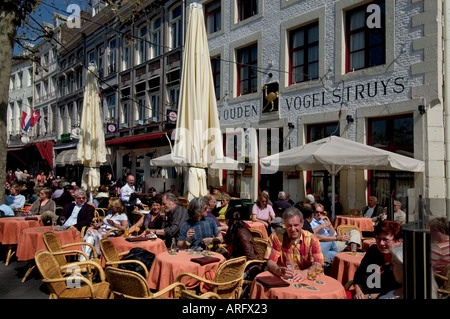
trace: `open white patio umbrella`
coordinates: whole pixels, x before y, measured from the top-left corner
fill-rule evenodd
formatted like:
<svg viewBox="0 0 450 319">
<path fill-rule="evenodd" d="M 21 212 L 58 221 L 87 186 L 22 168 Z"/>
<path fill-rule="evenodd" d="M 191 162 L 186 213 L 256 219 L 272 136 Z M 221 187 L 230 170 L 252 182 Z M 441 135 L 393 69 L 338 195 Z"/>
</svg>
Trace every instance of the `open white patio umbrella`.
<svg viewBox="0 0 450 319">
<path fill-rule="evenodd" d="M 107 152 L 103 127 L 103 119 L 100 108 L 99 88 L 97 78 L 98 72 L 95 66 L 90 65 L 87 72 L 82 114 L 80 125 L 80 134 L 79 141 L 77 145 L 77 157 L 80 163 L 84 165 L 81 182 L 81 187 L 87 190 L 92 194 L 93 190 L 100 185 L 100 165 L 106 162 L 106 158 Z"/>
<path fill-rule="evenodd" d="M 262 169 L 261 173 L 273 173 L 277 171 L 303 171 L 322 170 L 326 169 L 330 174 L 332 178 L 332 218 L 334 218 L 335 208 L 334 200 L 335 192 L 335 177 L 341 169 L 359 169 L 378 170 L 401 171 L 424 172 L 425 168 L 424 162 L 419 160 L 391 152 L 336 136 L 331 136 L 269 156 L 260 159 Z"/>
<path fill-rule="evenodd" d="M 174 145 L 172 153 L 168 156 L 157 158 L 151 160 L 151 166 L 174 167 L 186 167 L 184 196 L 189 200 L 195 197 L 206 195 L 207 189 L 205 168 L 211 168 L 212 163 L 228 162 L 224 159 L 222 137 L 218 115 L 209 51 L 202 7 L 196 3 L 192 3 L 189 9 L 189 19 L 186 34 L 181 81 L 177 123 L 173 134 L 174 138 Z"/>
</svg>

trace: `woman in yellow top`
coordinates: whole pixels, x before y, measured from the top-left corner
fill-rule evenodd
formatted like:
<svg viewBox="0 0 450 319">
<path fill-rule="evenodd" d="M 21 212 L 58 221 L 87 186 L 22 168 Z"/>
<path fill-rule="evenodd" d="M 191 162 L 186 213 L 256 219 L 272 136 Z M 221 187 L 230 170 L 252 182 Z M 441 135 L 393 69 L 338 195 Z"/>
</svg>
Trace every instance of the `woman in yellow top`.
<svg viewBox="0 0 450 319">
<path fill-rule="evenodd" d="M 228 207 L 231 198 L 228 194 L 224 193 L 222 195 L 222 206 L 219 211 L 218 213 L 218 217 L 221 218 L 225 218 L 225 217 Z"/>
</svg>

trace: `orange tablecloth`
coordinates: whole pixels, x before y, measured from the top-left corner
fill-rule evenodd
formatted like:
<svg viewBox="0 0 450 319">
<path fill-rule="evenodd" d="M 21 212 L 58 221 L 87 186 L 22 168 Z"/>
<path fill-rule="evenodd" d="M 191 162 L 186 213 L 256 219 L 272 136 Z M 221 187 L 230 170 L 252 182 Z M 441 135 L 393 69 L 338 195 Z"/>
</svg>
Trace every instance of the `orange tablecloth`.
<svg viewBox="0 0 450 319">
<path fill-rule="evenodd" d="M 376 243 L 375 239 L 365 239 L 364 241 L 363 239 L 362 248 L 365 251 L 367 251 L 373 244 L 377 244 Z"/>
<path fill-rule="evenodd" d="M 268 235 L 266 227 L 263 223 L 259 222 L 255 222 L 247 220 L 244 222 L 247 223 L 250 227 L 250 228 L 258 230 L 261 232 L 262 232 L 264 238 L 268 238 Z"/>
<path fill-rule="evenodd" d="M 357 252 L 356 256 L 352 255 L 351 256 L 351 252 L 341 252 L 336 254 L 331 265 L 330 272 L 330 276 L 334 278 L 338 281 L 344 285 L 349 281 L 353 280 L 354 274 L 359 266 L 365 254 L 363 253 Z"/>
<path fill-rule="evenodd" d="M 154 239 L 145 241 L 141 241 L 131 242 L 127 241 L 125 237 L 109 237 L 109 238 L 115 247 L 118 253 L 120 253 L 125 251 L 129 251 L 133 248 L 137 248 L 137 247 L 145 249 L 157 255 L 163 252 L 167 252 L 167 249 L 165 245 L 164 241 L 159 238 Z M 105 266 L 105 261 L 102 255 L 102 265 Z"/>
<path fill-rule="evenodd" d="M 367 231 L 372 232 L 374 229 L 373 222 L 371 218 L 363 217 L 358 217 L 347 215 L 337 215 L 334 220 L 333 222 L 333 226 L 335 229 L 336 227 L 342 224 L 347 225 L 355 225 L 359 227 L 361 231 Z"/>
<path fill-rule="evenodd" d="M 0 242 L 5 245 L 17 244 L 22 230 L 29 228 L 36 227 L 42 225 L 39 215 L 37 220 L 25 220 L 25 217 L 8 217 L 0 218 Z"/>
<path fill-rule="evenodd" d="M 192 255 L 185 251 L 180 251 L 175 255 L 170 255 L 169 252 L 163 252 L 156 255 L 150 271 L 148 279 L 149 288 L 152 289 L 160 290 L 175 282 L 177 276 L 182 273 L 192 273 L 202 277 L 208 270 L 217 269 L 220 264 L 226 260 L 220 253 L 214 253 L 210 256 L 219 258 L 221 261 L 203 265 L 203 266 L 195 262 L 189 261 L 193 258 L 202 257 L 197 255 Z M 187 277 L 181 281 L 188 286 L 195 286 L 197 281 L 191 279 L 189 282 Z"/>
<path fill-rule="evenodd" d="M 346 299 L 346 294 L 343 285 L 335 279 L 325 275 L 322 275 L 316 278 L 324 283 L 322 285 L 307 279 L 302 280 L 300 283 L 312 286 L 318 289 L 317 291 L 307 289 L 306 287 L 298 288 L 294 287 L 295 282 L 290 283 L 290 286 L 286 287 L 276 287 L 270 288 L 265 286 L 256 280 L 253 281 L 250 293 L 250 299 Z M 269 271 L 261 272 L 258 276 L 268 276 L 272 275 Z"/>
<path fill-rule="evenodd" d="M 62 245 L 81 241 L 79 233 L 76 228 L 72 228 L 67 230 L 61 231 L 54 231 L 51 226 L 44 226 L 38 227 L 30 228 L 23 230 L 19 238 L 17 248 L 16 255 L 19 261 L 30 260 L 34 259 L 35 253 L 40 250 L 46 249 L 43 239 L 42 235 L 46 232 L 51 231 L 55 233 L 59 239 Z M 70 250 L 81 250 L 81 246 L 77 247 L 70 247 Z"/>
</svg>

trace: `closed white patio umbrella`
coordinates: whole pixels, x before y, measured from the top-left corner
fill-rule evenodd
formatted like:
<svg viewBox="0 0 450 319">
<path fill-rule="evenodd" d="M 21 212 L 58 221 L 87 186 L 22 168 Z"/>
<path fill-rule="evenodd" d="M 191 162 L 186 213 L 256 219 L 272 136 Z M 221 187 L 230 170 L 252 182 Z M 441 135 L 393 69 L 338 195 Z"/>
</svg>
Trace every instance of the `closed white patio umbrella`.
<svg viewBox="0 0 450 319">
<path fill-rule="evenodd" d="M 99 88 L 97 79 L 98 73 L 96 66 L 89 65 L 87 72 L 85 91 L 84 95 L 82 115 L 80 125 L 80 137 L 77 146 L 77 158 L 80 163 L 84 165 L 81 182 L 81 187 L 91 192 L 100 185 L 100 165 L 106 162 L 106 158 L 107 152 L 103 127 L 103 119 L 100 108 Z"/>
<path fill-rule="evenodd" d="M 173 133 L 174 139 L 174 146 L 171 154 L 150 160 L 152 166 L 173 167 L 186 167 L 184 196 L 189 200 L 195 197 L 206 195 L 207 189 L 205 168 L 218 168 L 213 166 L 221 163 L 231 163 L 224 158 L 223 151 L 222 136 L 218 114 L 209 52 L 202 6 L 194 2 L 189 9 L 189 20 L 186 33 L 179 101 L 178 106 L 178 115 L 176 127 Z M 234 167 L 239 167 L 238 163 L 233 162 Z"/>
</svg>

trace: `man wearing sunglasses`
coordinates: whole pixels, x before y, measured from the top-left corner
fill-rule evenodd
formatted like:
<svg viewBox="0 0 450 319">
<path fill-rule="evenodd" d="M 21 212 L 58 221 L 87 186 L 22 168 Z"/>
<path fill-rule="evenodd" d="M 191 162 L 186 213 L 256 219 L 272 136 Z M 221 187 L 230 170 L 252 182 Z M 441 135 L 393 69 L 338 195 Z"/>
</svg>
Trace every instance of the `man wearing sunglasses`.
<svg viewBox="0 0 450 319">
<path fill-rule="evenodd" d="M 317 236 L 320 242 L 322 253 L 327 256 L 331 263 L 335 255 L 340 252 L 344 250 L 347 245 L 352 242 L 357 243 L 360 247 L 361 243 L 361 237 L 358 231 L 352 230 L 349 235 L 338 235 L 336 231 L 332 225 L 326 213 L 322 204 L 315 204 L 314 207 L 315 208 L 314 217 L 310 223 L 315 235 Z"/>
</svg>

